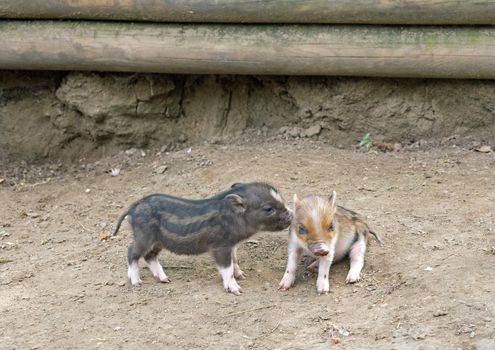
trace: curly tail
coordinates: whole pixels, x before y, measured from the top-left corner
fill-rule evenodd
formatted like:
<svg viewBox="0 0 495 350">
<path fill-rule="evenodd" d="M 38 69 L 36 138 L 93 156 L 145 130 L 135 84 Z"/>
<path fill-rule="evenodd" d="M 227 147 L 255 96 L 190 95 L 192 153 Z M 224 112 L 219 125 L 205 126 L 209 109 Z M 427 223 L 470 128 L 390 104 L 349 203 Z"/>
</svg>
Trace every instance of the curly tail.
<svg viewBox="0 0 495 350">
<path fill-rule="evenodd" d="M 128 214 L 129 212 L 127 209 L 119 218 L 117 222 L 116 228 L 112 234 L 112 236 L 116 236 L 117 232 L 118 232 L 123 221 Z"/>
<path fill-rule="evenodd" d="M 369 233 L 373 235 L 375 239 L 379 244 L 381 246 L 385 245 L 384 244 L 384 242 L 382 240 L 376 232 L 370 229 L 369 232 Z"/>
</svg>

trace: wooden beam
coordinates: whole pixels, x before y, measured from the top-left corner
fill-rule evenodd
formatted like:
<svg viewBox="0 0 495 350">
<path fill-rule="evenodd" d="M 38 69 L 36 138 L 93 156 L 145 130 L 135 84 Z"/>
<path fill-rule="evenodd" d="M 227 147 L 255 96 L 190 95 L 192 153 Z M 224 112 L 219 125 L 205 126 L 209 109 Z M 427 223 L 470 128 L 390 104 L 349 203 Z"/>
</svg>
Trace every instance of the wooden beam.
<svg viewBox="0 0 495 350">
<path fill-rule="evenodd" d="M 177 73 L 216 74 L 317 75 L 362 76 L 383 77 L 415 77 L 495 79 L 495 27 L 420 27 L 297 25 L 188 25 L 102 22 L 0 21 L 0 69 L 78 70 Z"/>
<path fill-rule="evenodd" d="M 441 25 L 446 24 L 495 25 L 495 0 L 403 0 L 399 1 L 381 0 L 214 0 L 1 0 L 0 5 L 0 18 L 21 19 L 74 19 L 119 20 L 173 22 L 260 23 L 319 23 L 342 24 L 382 24 Z"/>
</svg>

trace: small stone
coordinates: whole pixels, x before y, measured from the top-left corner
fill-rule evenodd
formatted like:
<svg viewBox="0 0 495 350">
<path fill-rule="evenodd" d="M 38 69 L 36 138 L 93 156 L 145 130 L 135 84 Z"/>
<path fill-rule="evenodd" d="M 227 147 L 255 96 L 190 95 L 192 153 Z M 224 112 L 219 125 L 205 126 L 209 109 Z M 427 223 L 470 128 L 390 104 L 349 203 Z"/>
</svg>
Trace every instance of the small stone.
<svg viewBox="0 0 495 350">
<path fill-rule="evenodd" d="M 105 231 L 101 233 L 98 238 L 101 241 L 105 241 L 111 238 L 112 238 L 112 232 L 109 231 Z"/>
<path fill-rule="evenodd" d="M 183 134 L 181 134 L 178 138 L 178 142 L 183 143 L 187 141 L 187 137 Z"/>
<path fill-rule="evenodd" d="M 432 267 L 428 266 L 423 270 L 427 271 L 431 271 L 434 269 Z"/>
<path fill-rule="evenodd" d="M 138 150 L 135 148 L 131 148 L 125 151 L 125 153 L 126 155 L 131 156 L 135 154 Z"/>
<path fill-rule="evenodd" d="M 85 193 L 90 193 L 91 191 L 91 189 L 87 188 L 85 191 Z"/>
<path fill-rule="evenodd" d="M 36 218 L 40 217 L 40 214 L 35 212 L 29 212 L 28 211 L 27 216 L 31 218 Z"/>
<path fill-rule="evenodd" d="M 160 166 L 154 169 L 154 173 L 158 174 L 162 174 L 166 172 L 165 171 L 168 169 L 168 166 L 164 165 L 162 166 Z"/>
<path fill-rule="evenodd" d="M 171 150 L 172 149 L 172 145 L 173 144 L 169 143 L 164 145 L 160 148 L 160 152 L 163 153 L 164 153 Z"/>
<path fill-rule="evenodd" d="M 249 245 L 256 246 L 258 246 L 260 242 L 257 240 L 251 239 L 253 240 L 247 240 L 245 243 Z"/>
<path fill-rule="evenodd" d="M 0 184 L 2 184 L 6 181 L 5 180 L 4 178 L 0 178 Z"/>
<path fill-rule="evenodd" d="M 294 137 L 295 138 L 300 136 L 301 132 L 299 128 L 298 127 L 295 127 L 288 129 L 287 133 L 292 137 Z"/>
<path fill-rule="evenodd" d="M 489 146 L 485 146 L 487 145 L 483 146 L 482 146 L 474 150 L 481 153 L 489 153 L 493 152 L 492 148 Z"/>
<path fill-rule="evenodd" d="M 435 317 L 437 317 L 446 316 L 448 314 L 445 310 L 439 310 L 433 313 L 434 318 Z"/>
<path fill-rule="evenodd" d="M 321 127 L 318 123 L 317 125 L 314 125 L 305 130 L 301 136 L 307 137 L 311 137 L 316 136 L 320 134 L 322 128 Z"/>
<path fill-rule="evenodd" d="M 213 137 L 210 139 L 210 143 L 213 144 L 221 144 L 222 142 L 222 138 L 220 137 L 215 137 L 217 136 Z"/>
<path fill-rule="evenodd" d="M 456 327 L 456 332 L 455 330 L 456 335 L 459 335 L 465 333 L 471 333 L 475 331 L 476 330 L 476 326 L 472 324 L 461 324 Z"/>
</svg>

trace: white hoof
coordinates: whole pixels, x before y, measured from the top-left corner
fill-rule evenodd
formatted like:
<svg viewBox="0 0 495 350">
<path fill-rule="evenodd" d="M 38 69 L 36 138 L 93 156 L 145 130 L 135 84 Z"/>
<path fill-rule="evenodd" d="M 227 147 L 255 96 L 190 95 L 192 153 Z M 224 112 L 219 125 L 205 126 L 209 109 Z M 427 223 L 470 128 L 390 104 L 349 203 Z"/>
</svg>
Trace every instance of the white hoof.
<svg viewBox="0 0 495 350">
<path fill-rule="evenodd" d="M 277 290 L 286 291 L 294 285 L 295 280 L 295 276 L 296 275 L 285 272 L 284 276 L 280 282 Z"/>
</svg>

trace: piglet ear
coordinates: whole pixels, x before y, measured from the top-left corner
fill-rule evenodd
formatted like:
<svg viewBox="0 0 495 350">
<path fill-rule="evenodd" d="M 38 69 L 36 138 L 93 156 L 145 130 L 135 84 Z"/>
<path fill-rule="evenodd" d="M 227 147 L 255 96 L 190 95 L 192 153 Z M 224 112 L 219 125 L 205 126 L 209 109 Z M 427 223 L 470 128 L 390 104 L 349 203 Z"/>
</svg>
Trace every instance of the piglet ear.
<svg viewBox="0 0 495 350">
<path fill-rule="evenodd" d="M 331 195 L 328 197 L 328 201 L 329 201 L 331 205 L 334 210 L 335 213 L 336 210 L 336 204 L 335 206 L 336 198 L 336 193 L 334 190 Z"/>
<path fill-rule="evenodd" d="M 300 207 L 300 202 L 296 193 L 295 195 L 294 193 L 293 198 L 293 214 L 297 213 L 296 212 Z"/>
<path fill-rule="evenodd" d="M 225 197 L 228 200 L 232 206 L 234 211 L 237 213 L 242 213 L 246 211 L 246 204 L 243 198 L 240 196 L 236 194 L 230 194 Z"/>
</svg>

